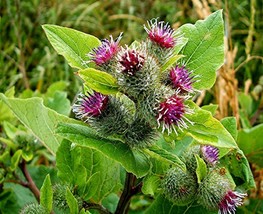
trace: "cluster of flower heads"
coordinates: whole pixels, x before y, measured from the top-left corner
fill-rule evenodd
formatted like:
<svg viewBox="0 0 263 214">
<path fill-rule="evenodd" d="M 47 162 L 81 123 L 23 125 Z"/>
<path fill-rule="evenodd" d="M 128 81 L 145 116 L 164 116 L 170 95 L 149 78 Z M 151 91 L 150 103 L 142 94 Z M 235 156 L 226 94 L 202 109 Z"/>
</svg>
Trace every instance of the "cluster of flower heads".
<svg viewBox="0 0 263 214">
<path fill-rule="evenodd" d="M 121 121 L 115 120 L 116 122 L 110 125 L 115 127 L 116 123 L 125 122 L 122 126 L 127 128 L 127 133 L 123 129 L 122 132 L 127 139 L 132 138 L 126 134 L 130 132 L 137 143 L 132 143 L 132 146 L 137 145 L 143 147 L 151 144 L 153 137 L 149 137 L 150 141 L 141 136 L 143 133 L 138 129 L 130 126 L 137 126 L 133 121 L 138 121 L 150 130 L 144 130 L 150 136 L 156 136 L 156 132 L 159 127 L 162 132 L 171 133 L 181 131 L 193 123 L 187 119 L 187 114 L 191 114 L 192 110 L 184 103 L 193 92 L 193 72 L 188 70 L 185 65 L 171 65 L 169 69 L 163 71 L 162 66 L 173 56 L 175 48 L 181 42 L 181 36 L 178 36 L 168 23 L 154 19 L 148 22 L 148 26 L 144 26 L 148 36 L 146 40 L 139 43 L 135 43 L 130 46 L 121 47 L 119 43 L 121 39 L 121 34 L 115 41 L 112 36 L 108 39 L 102 40 L 100 46 L 92 50 L 88 55 L 91 62 L 95 63 L 97 69 L 108 73 L 115 77 L 119 86 L 119 91 L 133 101 L 136 107 L 136 112 L 132 119 L 121 118 Z M 95 128 L 97 126 L 104 126 L 106 116 L 118 116 L 115 114 L 111 114 L 110 111 L 116 111 L 116 108 L 120 108 L 119 113 L 129 118 L 129 112 L 123 109 L 126 107 L 119 102 L 113 102 L 110 100 L 115 99 L 113 95 L 103 95 L 98 92 L 94 92 L 86 95 L 80 94 L 76 102 L 73 107 L 73 111 L 76 115 L 76 117 L 85 121 Z M 135 130 L 138 130 L 138 137 L 136 138 Z M 107 107 L 111 104 L 113 109 Z M 117 103 L 117 107 L 113 105 Z M 132 134 L 130 130 L 134 130 Z M 102 113 L 107 110 L 107 113 Z"/>
<path fill-rule="evenodd" d="M 148 36 L 147 40 L 140 42 L 136 42 L 130 46 L 121 47 L 119 43 L 121 39 L 121 34 L 115 41 L 111 35 L 110 39 L 101 40 L 101 45 L 88 54 L 90 61 L 94 63 L 97 69 L 111 74 L 117 81 L 121 95 L 104 95 L 98 92 L 79 95 L 73 107 L 73 111 L 76 115 L 76 117 L 86 122 L 103 136 L 116 135 L 131 147 L 139 148 L 151 145 L 155 140 L 159 130 L 163 133 L 165 132 L 169 134 L 173 132 L 177 134 L 193 123 L 188 119 L 188 115 L 193 113 L 193 110 L 188 107 L 186 102 L 194 93 L 193 83 L 195 82 L 195 77 L 193 71 L 188 70 L 187 65 L 180 64 L 170 65 L 166 70 L 162 70 L 175 53 L 175 49 L 180 42 L 182 37 L 179 33 L 174 31 L 169 24 L 154 19 L 148 22 L 148 26 L 144 26 Z M 168 171 L 162 182 L 164 193 L 168 199 L 179 205 L 185 205 L 190 203 L 198 198 L 198 202 L 205 207 L 212 210 L 218 209 L 220 214 L 230 213 L 234 213 L 237 206 L 241 205 L 243 198 L 247 195 L 232 190 L 229 180 L 218 172 L 218 166 L 219 150 L 212 146 L 197 146 L 191 151 L 192 155 L 187 154 L 185 161 L 187 168 L 187 172 L 178 168 L 173 168 Z M 196 171 L 197 166 L 196 155 L 203 159 L 209 169 L 206 177 L 199 183 L 197 182 Z M 130 111 L 127 105 L 134 105 L 134 111 Z M 131 102 L 123 102 L 128 99 Z"/>
<path fill-rule="evenodd" d="M 191 203 L 196 200 L 201 205 L 205 207 L 206 209 L 214 211 L 218 210 L 218 214 L 234 214 L 238 206 L 242 205 L 244 197 L 248 195 L 234 190 L 227 176 L 227 169 L 219 166 L 219 150 L 215 147 L 208 145 L 197 145 L 190 148 L 184 155 L 183 160 L 184 160 L 188 171 L 185 171 L 179 168 L 172 168 L 168 170 L 162 182 L 164 193 L 167 198 L 178 205 L 186 205 Z M 207 175 L 199 183 L 196 175 L 197 163 L 196 156 L 201 157 L 205 162 L 208 168 Z"/>
</svg>

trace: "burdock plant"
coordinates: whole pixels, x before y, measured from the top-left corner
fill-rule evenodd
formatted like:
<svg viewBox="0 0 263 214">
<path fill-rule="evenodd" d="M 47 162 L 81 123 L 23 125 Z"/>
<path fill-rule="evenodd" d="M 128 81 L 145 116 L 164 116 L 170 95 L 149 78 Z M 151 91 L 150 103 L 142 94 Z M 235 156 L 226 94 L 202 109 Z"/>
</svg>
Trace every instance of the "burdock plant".
<svg viewBox="0 0 263 214">
<path fill-rule="evenodd" d="M 234 118 L 226 118 L 227 122 L 223 124 L 212 116 L 209 105 L 205 111 L 194 103 L 195 98 L 201 90 L 212 88 L 215 81 L 216 71 L 223 63 L 224 56 L 222 11 L 217 11 L 204 20 L 198 21 L 195 25 L 187 24 L 175 30 L 170 24 L 158 19 L 152 19 L 144 26 L 146 39 L 142 41 L 138 40 L 131 44 L 122 44 L 121 35 L 115 40 L 112 35 L 107 39 L 100 40 L 94 36 L 67 28 L 54 25 L 43 25 L 46 35 L 57 52 L 65 57 L 71 66 L 79 70 L 75 73 L 83 80 L 83 87 L 74 102 L 72 109 L 76 119 L 69 119 L 43 106 L 37 98 L 32 104 L 30 100 L 16 105 L 26 105 L 19 110 L 27 110 L 20 118 L 26 125 L 29 120 L 23 121 L 33 107 L 32 118 L 39 118 L 37 130 L 29 125 L 33 131 L 57 157 L 58 176 L 61 184 L 66 186 L 66 199 L 60 198 L 59 200 L 66 202 L 71 213 L 83 213 L 88 210 L 95 209 L 103 213 L 127 214 L 134 195 L 141 194 L 144 200 L 148 200 L 147 194 L 152 196 L 152 203 L 146 205 L 146 213 L 180 213 L 193 212 L 206 213 L 206 210 L 217 210 L 222 213 L 234 213 L 237 207 L 241 205 L 246 191 L 255 185 L 247 160 L 235 142 L 233 128 L 223 127 L 226 123 L 235 128 L 236 123 Z M 227 175 L 220 175 L 220 168 L 226 169 Z M 7 98 L 3 98 L 8 105 L 13 105 Z M 126 173 L 126 179 L 122 183 L 123 173 Z M 41 114 L 36 106 L 41 106 Z M 83 202 L 80 207 L 77 201 Z"/>
</svg>

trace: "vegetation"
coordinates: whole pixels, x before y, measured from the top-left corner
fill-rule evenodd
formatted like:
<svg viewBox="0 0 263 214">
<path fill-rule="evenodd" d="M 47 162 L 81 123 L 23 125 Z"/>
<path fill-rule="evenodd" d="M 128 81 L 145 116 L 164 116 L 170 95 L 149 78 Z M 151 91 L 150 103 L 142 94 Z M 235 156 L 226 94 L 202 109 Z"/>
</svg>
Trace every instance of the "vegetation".
<svg viewBox="0 0 263 214">
<path fill-rule="evenodd" d="M 41 26 L 45 24 L 55 24 L 75 29 L 95 36 L 100 39 L 107 38 L 110 34 L 116 39 L 121 32 L 125 32 L 120 44 L 131 44 L 133 40 L 141 41 L 147 37 L 142 25 L 156 16 L 172 25 L 174 29 L 186 23 L 194 23 L 199 19 L 205 19 L 213 12 L 219 9 L 223 9 L 225 33 L 225 58 L 223 66 L 217 71 L 217 78 L 214 86 L 201 91 L 194 98 L 195 103 L 203 109 L 212 112 L 215 116 L 233 136 L 249 162 L 257 189 L 251 189 L 242 207 L 238 208 L 237 213 L 261 213 L 263 209 L 261 184 L 263 179 L 263 139 L 263 90 L 262 23 L 260 19 L 263 15 L 261 0 L 241 1 L 225 0 L 221 2 L 192 0 L 184 1 L 151 0 L 143 2 L 133 0 L 121 1 L 112 0 L 106 1 L 59 0 L 47 1 L 34 0 L 26 1 L 12 0 L 14 1 L 2 0 L 1 5 L 1 53 L 0 92 L 4 94 L 0 103 L 0 209 L 2 213 L 28 213 L 27 208 L 39 213 L 65 213 L 61 209 L 69 210 L 74 214 L 81 206 L 88 214 L 88 210 L 97 211 L 101 213 L 113 212 L 119 204 L 119 197 L 124 200 L 120 185 L 124 185 L 128 178 L 133 179 L 131 185 L 140 184 L 131 192 L 126 192 L 131 199 L 129 213 L 143 213 L 145 209 L 149 213 L 154 213 L 157 205 L 166 204 L 168 208 L 172 203 L 159 196 L 153 203 L 154 184 L 157 178 L 152 175 L 143 180 L 146 185 L 142 188 L 140 179 L 135 180 L 134 173 L 138 177 L 144 176 L 147 167 L 143 164 L 125 180 L 125 171 L 112 159 L 105 159 L 97 149 L 101 141 L 91 147 L 74 147 L 65 140 L 59 145 L 51 142 L 57 142 L 60 137 L 42 134 L 42 124 L 47 123 L 55 129 L 55 121 L 71 124 L 74 116 L 71 110 L 76 94 L 82 90 L 82 80 L 76 75 L 77 69 L 71 68 L 66 60 L 57 54 L 49 42 Z M 75 172 L 84 167 L 88 173 L 93 166 L 89 159 L 92 153 L 95 160 L 101 160 L 96 170 L 103 171 L 105 164 L 113 165 L 108 171 L 108 176 L 118 172 L 121 177 L 110 177 L 106 179 L 119 179 L 115 186 L 103 186 L 104 190 L 99 190 L 93 186 L 85 187 L 81 194 L 75 187 L 83 185 L 80 181 L 83 174 L 66 176 L 68 166 Z M 74 128 L 61 125 L 59 132 L 65 133 Z M 31 123 L 25 120 L 32 111 L 38 119 L 32 118 Z M 191 212 L 191 205 L 185 210 L 174 208 L 173 212 Z M 93 174 L 86 185 L 95 181 L 100 176 Z M 119 160 L 124 168 L 133 171 L 133 167 L 123 164 L 124 160 Z M 180 148 L 189 143 L 187 138 L 178 144 Z M 220 164 L 237 163 L 225 158 Z M 38 97 L 27 103 L 26 98 Z M 234 170 L 240 165 L 234 165 L 228 170 Z M 233 178 L 238 187 L 238 181 L 243 182 L 238 178 Z M 71 184 L 67 188 L 59 182 Z M 50 120 L 42 120 L 46 114 Z M 100 195 L 108 191 L 115 193 Z M 204 163 L 198 159 L 198 165 Z M 75 126 L 82 126 L 79 121 Z M 85 155 L 85 160 L 78 160 Z M 84 198 L 89 199 L 79 204 Z M 84 136 L 78 132 L 80 139 Z M 22 109 L 23 104 L 28 108 Z M 65 154 L 69 155 L 63 160 Z M 84 161 L 86 165 L 80 165 Z M 242 175 L 248 178 L 248 174 Z M 44 102 L 42 106 L 40 99 Z M 251 180 L 249 185 L 253 186 Z M 239 153 L 235 153 L 237 158 Z"/>
</svg>

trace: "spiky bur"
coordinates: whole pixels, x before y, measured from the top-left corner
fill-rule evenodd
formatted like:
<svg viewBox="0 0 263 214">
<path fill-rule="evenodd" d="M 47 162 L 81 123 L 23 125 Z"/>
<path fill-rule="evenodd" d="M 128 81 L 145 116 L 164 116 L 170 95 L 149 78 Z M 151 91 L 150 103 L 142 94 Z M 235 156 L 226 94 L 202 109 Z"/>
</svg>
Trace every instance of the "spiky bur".
<svg viewBox="0 0 263 214">
<path fill-rule="evenodd" d="M 110 96 L 103 95 L 97 92 L 93 92 L 95 93 L 88 96 L 81 94 L 79 96 L 76 103 L 73 106 L 73 111 L 77 118 L 81 119 L 95 129 L 100 134 L 107 137 L 107 136 L 117 134 L 123 134 L 126 130 L 128 126 L 127 122 L 129 118 L 129 115 L 126 109 L 119 100 L 114 97 Z"/>
<path fill-rule="evenodd" d="M 192 110 L 188 108 L 189 107 L 184 104 L 184 100 L 188 98 L 180 96 L 177 94 L 175 94 L 161 102 L 160 103 L 158 109 L 157 108 L 158 113 L 156 119 L 157 117 L 157 121 L 159 128 L 161 125 L 163 133 L 166 129 L 169 135 L 173 130 L 177 135 L 178 132 L 178 128 L 181 132 L 184 129 L 188 128 L 187 122 L 188 123 L 192 124 L 192 122 L 187 119 L 184 115 L 187 114 L 191 114 Z"/>
<path fill-rule="evenodd" d="M 117 72 L 116 76 L 120 87 L 120 90 L 129 96 L 133 98 L 133 97 L 142 96 L 150 90 L 158 85 L 159 66 L 154 58 L 147 53 L 145 44 L 143 43 L 140 47 L 136 49 L 134 48 L 132 49 L 128 47 L 122 48 L 117 57 Z"/>
<path fill-rule="evenodd" d="M 53 203 L 54 207 L 55 207 L 63 211 L 65 211 L 69 209 L 69 207 L 66 200 L 66 185 L 58 184 L 57 184 L 53 186 Z"/>
<path fill-rule="evenodd" d="M 218 163 L 219 157 L 219 149 L 215 147 L 208 145 L 205 145 L 201 146 L 201 153 L 204 160 L 209 164 L 213 166 L 214 166 Z"/>
<path fill-rule="evenodd" d="M 191 93 L 193 92 L 193 88 L 192 85 L 194 81 L 193 79 L 194 77 L 192 72 L 188 71 L 185 66 L 182 66 L 176 65 L 176 67 L 171 68 L 166 79 L 166 83 L 172 87 L 173 89 L 177 90 L 181 93 Z"/>
<path fill-rule="evenodd" d="M 111 35 L 110 38 L 111 39 L 104 39 L 101 41 L 101 45 L 98 47 L 93 49 L 88 55 L 93 62 L 103 70 L 107 71 L 111 70 L 109 68 L 112 63 L 115 60 L 113 60 L 119 50 L 119 43 L 122 37 L 122 34 L 120 34 L 118 38 L 115 41 Z"/>
<path fill-rule="evenodd" d="M 183 153 L 182 157 L 181 157 L 183 161 L 184 161 L 188 171 L 194 175 L 195 175 L 197 166 L 197 164 L 196 160 L 195 155 L 200 155 L 200 145 L 196 145 L 188 147 L 188 149 Z"/>
<path fill-rule="evenodd" d="M 154 141 L 158 135 L 156 129 L 152 128 L 150 124 L 143 119 L 141 118 L 136 118 L 132 124 L 129 127 L 126 132 L 124 136 L 124 140 L 130 147 L 135 148 L 143 148 L 152 145 Z"/>
<path fill-rule="evenodd" d="M 197 183 L 195 178 L 188 171 L 184 171 L 180 168 L 178 167 L 176 168 L 171 168 L 166 174 L 162 182 L 163 192 L 164 194 L 169 200 L 178 205 L 186 205 L 190 203 L 194 200 L 195 200 L 195 196 L 197 189 Z"/>
<path fill-rule="evenodd" d="M 89 121 L 89 123 L 94 129 L 98 131 L 98 133 L 106 137 L 110 135 L 123 135 L 126 131 L 129 125 L 128 121 L 130 121 L 130 114 L 124 106 L 120 100 L 112 96 L 109 96 L 109 101 L 106 108 L 105 109 L 99 117 L 92 117 Z"/>
<path fill-rule="evenodd" d="M 47 209 L 46 208 L 42 206 L 37 203 L 33 203 L 26 205 L 20 212 L 20 214 L 47 214 L 49 213 Z"/>
<path fill-rule="evenodd" d="M 137 111 L 138 116 L 142 118 L 155 127 L 158 125 L 157 122 L 156 117 L 158 113 L 157 109 L 159 108 L 159 105 L 162 99 L 168 95 L 172 95 L 173 93 L 170 89 L 162 85 L 159 87 L 157 87 L 152 90 L 147 91 L 147 96 L 145 96 L 137 97 L 137 101 L 136 105 Z"/>
<path fill-rule="evenodd" d="M 218 210 L 218 213 L 223 214 L 231 213 L 235 213 L 237 207 L 241 205 L 242 205 L 243 198 L 247 195 L 245 194 L 236 192 L 231 189 L 231 186 L 229 181 L 225 175 L 221 175 L 219 171 L 217 170 L 212 170 L 204 179 L 202 183 L 200 184 L 198 192 L 198 201 L 201 205 L 210 210 Z"/>
<path fill-rule="evenodd" d="M 66 193 L 68 185 L 60 183 L 59 183 L 53 186 L 53 206 L 57 208 L 62 211 L 64 212 L 62 213 L 68 213 L 69 207 L 66 198 Z M 72 192 L 74 196 L 77 200 L 79 209 L 81 209 L 83 202 L 82 198 L 77 194 L 76 195 L 76 190 L 75 188 L 75 192 L 71 186 L 70 188 L 69 188 L 71 192 Z"/>
<path fill-rule="evenodd" d="M 216 210 L 218 209 L 218 205 L 223 198 L 225 194 L 229 189 L 230 191 L 230 184 L 226 177 L 224 175 L 220 175 L 217 171 L 218 170 L 214 170 L 209 172 L 209 173 L 204 179 L 200 185 L 198 191 L 198 202 L 207 209 L 212 210 Z"/>
</svg>

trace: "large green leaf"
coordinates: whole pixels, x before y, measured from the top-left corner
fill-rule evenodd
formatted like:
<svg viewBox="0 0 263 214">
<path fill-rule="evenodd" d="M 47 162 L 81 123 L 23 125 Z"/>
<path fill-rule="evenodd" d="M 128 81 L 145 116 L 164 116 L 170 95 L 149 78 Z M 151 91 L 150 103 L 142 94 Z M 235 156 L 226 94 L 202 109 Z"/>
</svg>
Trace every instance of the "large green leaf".
<svg viewBox="0 0 263 214">
<path fill-rule="evenodd" d="M 226 117 L 224 118 L 220 121 L 221 123 L 232 136 L 236 141 L 237 139 L 237 133 L 238 135 L 237 127 L 236 118 L 234 117 Z"/>
<path fill-rule="evenodd" d="M 69 118 L 65 116 L 59 114 L 53 110 L 48 108 L 43 105 L 43 100 L 40 98 L 18 99 L 19 98 L 7 98 L 4 94 L 0 94 L 0 98 L 5 102 L 14 113 L 19 120 L 28 128 L 29 128 L 38 139 L 54 154 L 55 154 L 60 143 L 62 139 L 60 136 L 55 135 L 55 128 L 59 122 L 74 123 L 80 123 L 77 121 Z"/>
<path fill-rule="evenodd" d="M 224 58 L 224 25 L 222 15 L 222 10 L 218 10 L 209 16 L 204 20 L 197 21 L 194 25 L 190 24 L 186 24 L 179 28 L 179 29 L 188 40 L 187 44 L 183 49 L 181 54 L 185 55 L 182 61 L 185 62 L 187 68 L 194 71 L 194 75 L 198 75 L 197 80 L 193 85 L 195 89 L 207 89 L 212 87 L 215 81 L 216 77 L 216 70 L 223 64 Z"/>
<path fill-rule="evenodd" d="M 155 159 L 161 162 L 166 163 L 171 166 L 172 165 L 182 168 L 184 170 L 186 170 L 186 166 L 185 165 L 180 159 L 178 156 L 162 148 L 155 145 L 153 145 L 148 149 L 144 149 L 145 152 L 153 159 Z"/>
<path fill-rule="evenodd" d="M 71 124 L 60 124 L 57 130 L 58 134 L 76 144 L 100 151 L 102 153 L 106 156 L 120 163 L 128 172 L 132 172 L 138 177 L 142 177 L 146 175 L 150 169 L 150 164 L 147 158 L 143 153 L 138 150 L 133 150 L 127 145 L 118 140 L 107 139 L 92 135 L 93 131 L 88 127 L 83 125 Z"/>
<path fill-rule="evenodd" d="M 238 135 L 238 139 L 237 141 L 239 146 L 243 151 L 246 156 L 251 163 L 255 163 L 262 167 L 263 167 L 263 124 L 260 124 L 250 129 L 246 129 L 239 131 Z"/>
<path fill-rule="evenodd" d="M 120 190 L 120 165 L 116 162 L 106 157 L 101 153 L 95 150 L 91 149 L 87 147 L 82 147 L 75 145 L 70 142 L 65 140 L 61 144 L 57 152 L 57 159 L 58 175 L 60 179 L 72 186 L 76 186 L 78 193 L 83 199 L 87 200 L 92 197 L 93 201 L 99 202 L 111 193 L 116 192 Z"/>
<path fill-rule="evenodd" d="M 186 132 L 195 139 L 198 143 L 210 145 L 217 147 L 221 149 L 220 152 L 221 152 L 220 156 L 222 156 L 232 149 L 238 149 L 237 145 L 235 141 L 231 135 L 218 120 L 213 117 L 211 113 L 198 107 L 198 106 L 191 101 L 187 103 L 190 108 L 194 109 L 194 113 L 185 115 L 188 119 L 194 123 L 194 125 L 189 125 L 189 127 Z"/>
<path fill-rule="evenodd" d="M 91 68 L 86 68 L 88 69 L 80 70 L 78 73 L 80 77 L 84 80 L 84 84 L 85 84 L 90 88 L 94 90 L 103 94 L 116 94 L 118 91 L 118 87 L 117 80 L 111 75 L 105 72 L 101 71 Z"/>
<path fill-rule="evenodd" d="M 87 63 L 89 59 L 87 55 L 92 49 L 100 45 L 100 40 L 94 36 L 72 29 L 64 27 L 53 25 L 49 25 L 47 24 L 42 26 L 50 42 L 59 55 L 63 55 L 68 62 L 70 66 L 80 69 L 88 68 Z"/>
<path fill-rule="evenodd" d="M 190 204 L 189 206 L 177 206 L 175 205 L 164 197 L 163 195 L 159 195 L 154 201 L 151 205 L 145 212 L 145 214 L 214 214 L 218 212 L 216 212 L 207 210 L 201 206 L 199 206 L 195 204 L 194 205 Z"/>
</svg>

